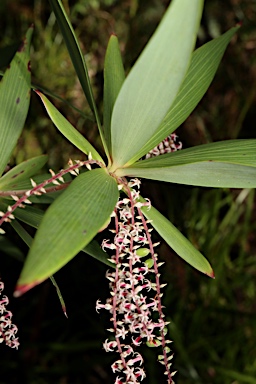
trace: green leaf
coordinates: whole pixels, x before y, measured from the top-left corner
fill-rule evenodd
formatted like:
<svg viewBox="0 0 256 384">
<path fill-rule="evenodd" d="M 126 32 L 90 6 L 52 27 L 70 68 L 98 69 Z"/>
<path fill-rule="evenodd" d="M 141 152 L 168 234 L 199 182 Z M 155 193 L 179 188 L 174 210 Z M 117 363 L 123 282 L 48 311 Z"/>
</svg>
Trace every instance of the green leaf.
<svg viewBox="0 0 256 384">
<path fill-rule="evenodd" d="M 49 0 L 51 7 L 52 8 L 59 26 L 72 61 L 83 90 L 87 99 L 89 105 L 93 113 L 95 113 L 95 104 L 89 77 L 87 67 L 76 36 L 74 30 L 63 6 L 61 0 Z"/>
<path fill-rule="evenodd" d="M 27 160 L 16 166 L 10 170 L 0 178 L 0 190 L 17 189 L 19 186 L 20 182 L 25 180 L 32 176 L 36 173 L 44 166 L 47 161 L 48 157 L 47 155 L 41 155 Z"/>
<path fill-rule="evenodd" d="M 202 145 L 137 162 L 130 167 L 117 170 L 117 176 L 125 176 L 140 177 L 155 180 L 191 185 L 210 187 L 239 188 L 256 188 L 256 140 L 250 139 L 248 140 L 231 140 Z"/>
<path fill-rule="evenodd" d="M 199 271 L 207 275 L 212 278 L 214 278 L 214 274 L 212 268 L 209 263 L 206 259 L 178 229 L 166 218 L 157 210 L 151 206 L 151 208 L 145 207 L 140 208 L 147 219 L 152 220 L 151 224 L 156 230 L 159 234 L 174 251 L 182 258 L 193 267 Z M 140 198 L 140 201 L 145 202 L 144 198 Z"/>
<path fill-rule="evenodd" d="M 1 176 L 8 162 L 23 128 L 29 107 L 30 97 L 31 77 L 29 55 L 29 51 L 33 28 L 31 27 L 28 31 L 22 45 L 12 60 L 3 77 L 0 84 L 0 174 Z"/>
<path fill-rule="evenodd" d="M 32 245 L 20 277 L 18 283 L 16 292 L 16 296 L 21 294 L 47 278 L 58 270 L 70 260 L 91 241 L 110 216 L 118 199 L 118 190 L 116 182 L 112 177 L 108 175 L 104 169 L 96 169 L 81 174 L 75 178 L 68 188 L 60 195 L 48 209 L 43 218 Z"/>
<path fill-rule="evenodd" d="M 203 6 L 203 0 L 173 0 L 159 26 L 130 72 L 124 83 L 118 96 L 113 111 L 111 129 L 113 164 L 112 171 L 125 164 L 138 153 L 141 148 L 151 137 L 155 132 L 172 104 L 178 92 L 187 71 L 195 41 Z"/>
<path fill-rule="evenodd" d="M 89 115 L 85 113 L 80 109 L 76 107 L 70 102 L 62 97 L 56 94 L 52 91 L 45 87 L 41 85 L 33 83 L 31 83 L 31 88 L 34 90 L 38 90 L 44 93 L 44 94 L 60 101 L 67 105 L 75 111 L 79 113 L 79 115 L 83 117 L 85 119 L 87 119 L 94 122 L 95 120 L 93 115 Z M 4 74 L 1 70 L 0 73 L 1 78 Z"/>
<path fill-rule="evenodd" d="M 95 121 L 94 117 L 93 115 L 89 115 L 85 113 L 80 109 L 76 107 L 70 102 L 47 88 L 38 84 L 36 84 L 32 83 L 31 88 L 35 91 L 39 90 L 40 91 L 44 94 L 62 102 L 71 108 L 75 111 L 79 113 L 80 116 L 93 122 Z"/>
<path fill-rule="evenodd" d="M 122 85 L 125 79 L 125 74 L 124 70 L 120 51 L 117 37 L 114 35 L 112 35 L 109 40 L 105 58 L 104 69 L 104 108 L 103 112 L 104 124 L 104 133 L 109 152 L 111 152 L 111 118 L 114 105 L 115 102 Z"/>
<path fill-rule="evenodd" d="M 47 98 L 47 97 L 38 91 L 35 92 L 40 96 L 43 103 L 50 118 L 60 132 L 73 144 L 79 149 L 87 155 L 91 153 L 93 159 L 101 162 L 104 164 L 103 160 L 99 154 L 86 138 L 82 136 L 82 134 L 74 128 L 71 124 L 58 110 Z"/>
<path fill-rule="evenodd" d="M 167 113 L 164 119 L 154 135 L 150 139 L 141 149 L 135 157 L 129 161 L 129 165 L 133 163 L 143 156 L 156 146 L 169 135 L 173 132 L 182 124 L 195 108 L 206 92 L 212 81 L 228 44 L 233 36 L 239 28 L 239 26 L 231 29 L 219 37 L 205 44 L 192 53 L 192 59 L 184 81 L 173 104 Z"/>
<path fill-rule="evenodd" d="M 84 57 L 82 53 L 77 39 L 74 30 L 63 6 L 61 0 L 49 0 L 51 6 L 55 15 L 68 50 L 76 72 L 86 97 L 89 105 L 95 117 L 100 134 L 104 149 L 108 156 L 108 150 L 105 141 L 101 126 L 100 120 L 97 109 L 94 99 L 87 68 Z"/>
<path fill-rule="evenodd" d="M 27 224 L 37 229 L 43 218 L 45 212 L 35 207 L 27 206 L 26 209 L 17 208 L 15 211 L 15 217 Z M 97 242 L 98 241 L 93 240 L 81 250 L 94 258 L 107 265 L 113 267 L 112 263 L 108 261 L 109 255 L 105 252 L 104 252 Z M 3 209 L 3 205 L 0 204 L 1 211 Z M 8 206 L 4 206 L 5 211 Z"/>
</svg>

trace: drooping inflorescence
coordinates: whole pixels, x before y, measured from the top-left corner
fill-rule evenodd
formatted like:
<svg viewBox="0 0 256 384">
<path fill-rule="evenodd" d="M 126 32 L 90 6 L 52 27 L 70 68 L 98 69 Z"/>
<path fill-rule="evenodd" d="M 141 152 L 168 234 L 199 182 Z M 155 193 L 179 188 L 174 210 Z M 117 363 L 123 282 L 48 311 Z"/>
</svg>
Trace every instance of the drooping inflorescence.
<svg viewBox="0 0 256 384">
<path fill-rule="evenodd" d="M 25 204 L 31 204 L 30 197 L 35 195 L 39 196 L 48 192 L 53 192 L 60 189 L 66 188 L 67 186 L 64 181 L 63 176 L 69 173 L 75 176 L 79 175 L 79 170 L 83 165 L 89 170 L 91 170 L 91 165 L 96 164 L 103 168 L 103 164 L 96 160 L 92 160 L 90 156 L 88 156 L 89 160 L 85 161 L 75 160 L 75 164 L 71 159 L 68 163 L 69 167 L 60 171 L 56 174 L 50 169 L 49 171 L 52 176 L 39 184 L 38 184 L 32 179 L 30 179 L 32 188 L 27 190 L 21 191 L 20 190 L 14 191 L 0 191 L 0 196 L 8 196 L 12 198 L 16 202 L 12 205 L 9 205 L 6 212 L 0 211 L 0 226 L 5 222 L 9 222 L 15 218 L 13 214 L 17 208 L 25 208 Z M 50 184 L 54 184 L 54 187 L 50 187 L 46 189 L 46 186 Z M 5 232 L 1 227 L 0 230 L 0 234 L 4 234 Z"/>
<path fill-rule="evenodd" d="M 147 206 L 150 210 L 150 202 L 139 202 L 140 195 L 139 191 L 140 181 L 134 178 L 123 187 L 128 197 L 119 200 L 113 213 L 116 228 L 112 230 L 114 241 L 104 240 L 102 246 L 103 250 L 111 250 L 115 252 L 111 258 L 111 262 L 115 265 L 115 271 L 107 271 L 106 276 L 109 280 L 110 292 L 111 296 L 104 305 L 98 300 L 96 304 L 96 310 L 103 308 L 110 312 L 113 327 L 108 330 L 112 333 L 112 338 L 104 342 L 103 346 L 106 351 L 116 351 L 120 356 L 112 365 L 112 370 L 118 374 L 115 384 L 130 383 L 138 383 L 144 379 L 145 373 L 143 366 L 143 358 L 136 348 L 144 341 L 150 346 L 163 347 L 158 359 L 164 365 L 168 384 L 173 383 L 173 374 L 170 369 L 172 356 L 168 345 L 171 341 L 165 339 L 167 324 L 163 310 L 161 289 L 166 285 L 160 283 L 159 267 L 164 263 L 158 263 L 158 256 L 155 252 L 155 248 L 159 243 L 153 244 L 150 233 L 153 229 L 149 228 L 150 222 L 145 219 L 141 210 L 141 206 Z"/>
<path fill-rule="evenodd" d="M 168 136 L 161 142 L 159 144 L 146 154 L 145 158 L 147 159 L 153 157 L 176 151 L 182 149 L 182 142 L 178 140 L 178 135 L 177 137 L 176 133 L 172 133 L 172 134 Z"/>
<path fill-rule="evenodd" d="M 2 292 L 4 288 L 4 284 L 1 280 L 0 283 L 0 343 L 5 342 L 6 345 L 12 348 L 14 348 L 18 349 L 19 343 L 18 339 L 16 336 L 18 329 L 16 325 L 12 323 L 12 312 L 7 310 L 6 307 L 8 305 L 9 301 L 8 297 L 6 295 L 2 297 Z"/>
</svg>

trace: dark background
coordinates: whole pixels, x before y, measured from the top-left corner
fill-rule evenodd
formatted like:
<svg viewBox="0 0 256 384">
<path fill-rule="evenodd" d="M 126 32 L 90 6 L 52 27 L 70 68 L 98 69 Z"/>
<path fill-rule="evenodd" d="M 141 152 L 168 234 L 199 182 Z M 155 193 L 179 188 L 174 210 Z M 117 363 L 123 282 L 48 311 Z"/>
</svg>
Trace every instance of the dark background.
<svg viewBox="0 0 256 384">
<path fill-rule="evenodd" d="M 256 383 L 256 288 L 255 191 L 188 187 L 147 181 L 142 189 L 156 207 L 170 219 L 210 261 L 217 279 L 212 280 L 197 272 L 181 260 L 162 242 L 159 253 L 166 262 L 162 279 L 169 283 L 164 296 L 167 317 L 170 321 L 170 338 L 175 341 L 172 346 L 175 353 L 174 369 L 178 371 L 175 381 L 179 384 L 231 384 Z M 107 337 L 108 317 L 103 311 L 99 316 L 95 310 L 95 300 L 108 298 L 108 287 L 105 277 L 106 267 L 84 254 L 79 254 L 55 275 L 66 303 L 68 319 L 63 315 L 55 289 L 48 280 L 17 300 L 11 296 L 22 266 L 19 260 L 27 254 L 27 248 L 10 228 L 6 236 L 0 238 L 0 274 L 11 302 L 8 307 L 14 314 L 13 320 L 19 327 L 20 348 L 17 352 L 0 343 L 0 384 L 28 383 L 33 384 L 57 383 L 62 384 L 107 384 L 115 382 L 110 367 L 116 356 L 102 351 L 102 343 Z M 256 96 L 256 2 L 252 0 L 207 0 L 197 44 L 201 45 L 242 21 L 243 26 L 229 45 L 213 83 L 198 107 L 177 132 L 185 148 L 213 141 L 238 138 L 255 138 Z M 119 39 L 125 66 L 128 71 L 157 25 L 170 1 L 162 0 L 78 0 L 70 1 L 64 0 L 64 4 L 69 14 L 85 56 L 99 109 L 102 110 L 103 69 L 105 51 L 110 34 L 115 31 Z M 49 89 L 70 102 L 85 113 L 90 112 L 72 66 L 60 33 L 47 1 L 39 0 L 0 1 L 0 48 L 19 41 L 31 23 L 36 24 L 31 52 L 33 82 Z M 46 115 L 38 98 L 33 94 L 28 118 L 21 138 L 10 162 L 13 165 L 31 157 L 44 153 L 49 155 L 48 167 L 56 171 L 67 163 L 69 158 L 82 159 L 82 155 L 57 132 Z M 82 133 L 100 148 L 95 125 L 61 102 L 54 100 L 55 104 Z M 153 384 L 165 382 L 161 369 L 156 362 L 157 351 L 145 349 L 145 364 L 148 375 L 144 382 Z"/>
</svg>

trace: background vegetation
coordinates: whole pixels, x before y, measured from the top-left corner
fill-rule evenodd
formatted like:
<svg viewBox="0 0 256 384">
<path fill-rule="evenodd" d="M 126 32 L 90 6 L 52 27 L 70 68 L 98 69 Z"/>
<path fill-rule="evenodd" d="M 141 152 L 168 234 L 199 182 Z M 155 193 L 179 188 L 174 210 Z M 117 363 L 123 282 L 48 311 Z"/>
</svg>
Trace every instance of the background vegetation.
<svg viewBox="0 0 256 384">
<path fill-rule="evenodd" d="M 169 283 L 165 296 L 166 313 L 171 321 L 170 332 L 175 354 L 174 366 L 178 371 L 176 382 L 180 384 L 233 384 L 256 383 L 256 288 L 255 284 L 256 270 L 256 203 L 254 190 L 222 190 L 181 186 L 147 181 L 144 185 L 144 194 L 150 197 L 154 203 L 206 256 L 214 268 L 216 279 L 212 280 L 196 272 L 181 260 L 162 242 L 159 252 L 166 263 L 163 269 L 164 279 Z M 1 362 L 0 384 L 29 383 L 89 384 L 114 383 L 110 368 L 113 357 L 102 350 L 101 342 L 107 337 L 107 317 L 95 313 L 95 301 L 108 296 L 108 288 L 105 276 L 106 267 L 84 254 L 79 254 L 55 276 L 67 304 L 68 320 L 64 317 L 54 287 L 47 281 L 18 299 L 13 299 L 9 306 L 14 314 L 14 322 L 18 325 L 21 345 L 18 352 L 0 344 Z M 232 40 L 213 83 L 200 105 L 177 132 L 185 147 L 226 139 L 256 137 L 255 125 L 256 77 L 256 3 L 251 0 L 227 0 L 223 2 L 207 0 L 198 41 L 200 45 L 227 30 L 241 20 L 243 25 L 237 36 Z M 39 0 L 0 1 L 0 48 L 18 42 L 30 24 L 35 24 L 32 53 L 33 82 L 47 88 L 83 111 L 84 117 L 59 100 L 54 100 L 55 104 L 88 139 L 95 140 L 100 148 L 95 125 L 87 116 L 90 112 L 73 69 L 60 33 L 47 1 Z M 64 0 L 87 60 L 96 99 L 101 109 L 104 55 L 110 34 L 115 32 L 119 38 L 127 73 L 154 30 L 169 2 L 165 0 Z M 13 157 L 10 161 L 10 166 L 42 153 L 49 154 L 48 167 L 57 170 L 65 165 L 69 158 L 82 159 L 82 154 L 70 145 L 55 129 L 46 115 L 38 98 L 33 93 L 28 121 Z M 0 275 L 5 284 L 7 294 L 11 297 L 27 248 L 9 227 L 7 236 L 0 237 Z M 159 368 L 155 361 L 155 351 L 145 350 L 149 375 L 144 383 L 157 384 Z"/>
</svg>

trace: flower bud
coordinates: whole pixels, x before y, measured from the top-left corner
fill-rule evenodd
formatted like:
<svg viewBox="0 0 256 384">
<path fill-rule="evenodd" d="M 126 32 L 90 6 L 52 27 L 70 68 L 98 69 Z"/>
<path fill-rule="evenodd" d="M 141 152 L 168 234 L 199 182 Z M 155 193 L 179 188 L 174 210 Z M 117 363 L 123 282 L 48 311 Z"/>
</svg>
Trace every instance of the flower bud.
<svg viewBox="0 0 256 384">
<path fill-rule="evenodd" d="M 148 255 L 150 252 L 151 251 L 147 248 L 140 248 L 136 250 L 136 255 L 140 257 L 144 257 Z"/>
</svg>

